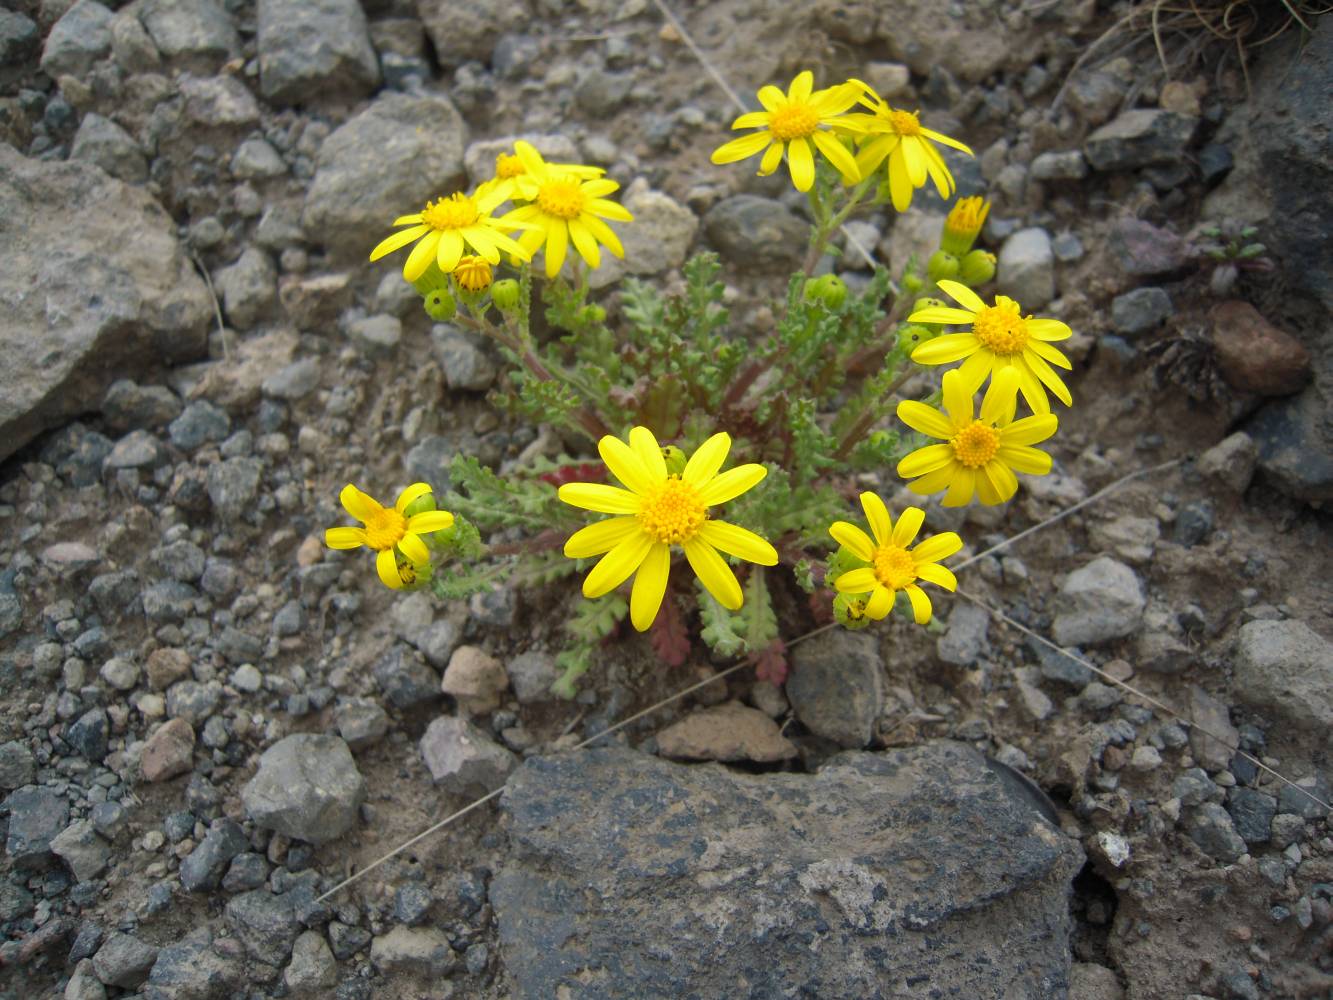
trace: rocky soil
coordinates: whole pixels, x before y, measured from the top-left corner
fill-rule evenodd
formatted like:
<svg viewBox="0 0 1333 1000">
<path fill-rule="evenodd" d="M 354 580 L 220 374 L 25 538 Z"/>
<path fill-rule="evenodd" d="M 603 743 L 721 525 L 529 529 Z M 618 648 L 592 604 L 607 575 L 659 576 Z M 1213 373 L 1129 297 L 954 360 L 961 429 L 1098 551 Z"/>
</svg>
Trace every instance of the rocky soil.
<svg viewBox="0 0 1333 1000">
<path fill-rule="evenodd" d="M 0 998 L 27 998 L 842 996 L 1241 1000 L 1333 997 L 1333 836 L 1326 807 L 1333 781 L 1333 571 L 1326 505 L 1333 498 L 1329 107 L 1333 20 L 1252 53 L 1249 84 L 1220 48 L 1165 75 L 1149 44 L 1077 62 L 1123 12 L 1123 4 L 822 0 L 676 4 L 687 28 L 741 94 L 810 66 L 828 82 L 856 74 L 978 152 L 954 162 L 961 190 L 995 199 L 983 242 L 999 254 L 998 289 L 1075 326 L 1075 405 L 1053 443 L 1057 469 L 1003 510 L 930 511 L 978 551 L 1046 519 L 1131 471 L 1182 459 L 966 570 L 968 592 L 1223 737 L 1214 741 L 963 600 L 941 598 L 930 630 L 896 618 L 870 634 L 824 633 L 796 647 L 785 691 L 740 670 L 585 751 L 568 749 L 631 713 L 722 668 L 699 649 L 686 669 L 665 670 L 642 638 L 617 636 L 573 703 L 546 694 L 574 589 L 499 590 L 453 606 L 384 591 L 363 555 L 322 546 L 347 480 L 382 496 L 417 478 L 446 488 L 448 459 L 465 451 L 498 468 L 561 443 L 486 404 L 500 368 L 489 347 L 427 317 L 394 268 L 364 261 L 394 216 L 487 172 L 513 136 L 538 136 L 554 156 L 602 164 L 627 187 L 626 263 L 597 272 L 601 285 L 627 273 L 663 282 L 698 248 L 723 254 L 738 337 L 766 331 L 784 275 L 802 253 L 801 201 L 782 182 L 708 164 L 734 109 L 646 0 L 133 0 L 18 0 L 0 11 L 0 977 Z M 922 194 L 909 215 L 857 219 L 856 238 L 896 264 L 934 235 L 944 206 Z M 1203 223 L 1254 224 L 1275 268 L 1233 273 L 1199 252 Z M 447 813 L 503 784 L 505 794 L 326 902 L 320 894 Z M 1237 749 L 1278 770 L 1315 796 L 1276 781 Z M 828 262 L 864 282 L 852 256 Z"/>
</svg>

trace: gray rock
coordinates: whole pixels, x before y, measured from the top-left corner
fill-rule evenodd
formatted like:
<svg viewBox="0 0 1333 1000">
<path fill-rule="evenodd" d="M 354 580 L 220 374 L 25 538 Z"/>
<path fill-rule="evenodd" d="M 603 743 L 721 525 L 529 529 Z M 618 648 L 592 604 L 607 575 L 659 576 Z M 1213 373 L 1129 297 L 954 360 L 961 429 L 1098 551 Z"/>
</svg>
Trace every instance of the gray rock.
<svg viewBox="0 0 1333 1000">
<path fill-rule="evenodd" d="M 345 924 L 335 919 L 328 925 L 328 932 L 333 954 L 340 960 L 345 960 L 350 958 L 370 944 L 372 936 L 369 931 L 362 928 Z"/>
<path fill-rule="evenodd" d="M 1131 568 L 1109 557 L 1101 556 L 1067 576 L 1061 588 L 1061 610 L 1055 619 L 1052 628 L 1055 640 L 1062 646 L 1100 643 L 1130 635 L 1139 627 L 1146 601 L 1141 582 Z"/>
<path fill-rule="evenodd" d="M 227 459 L 209 466 L 207 474 L 207 490 L 218 518 L 224 522 L 239 520 L 250 508 L 258 493 L 264 463 L 258 458 L 243 457 Z"/>
<path fill-rule="evenodd" d="M 113 840 L 124 830 L 129 818 L 129 812 L 121 803 L 112 801 L 97 803 L 92 809 L 90 817 L 97 832 L 109 840 Z"/>
<path fill-rule="evenodd" d="M 990 616 L 986 611 L 969 603 L 959 603 L 949 614 L 947 630 L 936 642 L 937 657 L 944 662 L 961 666 L 975 667 L 980 659 L 991 651 L 988 639 Z"/>
<path fill-rule="evenodd" d="M 1085 142 L 1084 153 L 1092 167 L 1099 171 L 1130 170 L 1152 165 L 1174 163 L 1183 159 L 1198 124 L 1197 118 L 1159 109 L 1133 109 L 1123 113 L 1091 134 Z"/>
<path fill-rule="evenodd" d="M 1298 841 L 1305 835 L 1305 820 L 1302 816 L 1292 813 L 1281 812 L 1274 815 L 1270 824 L 1269 837 L 1270 841 L 1275 848 L 1281 850 Z"/>
<path fill-rule="evenodd" d="M 1215 772 L 1226 770 L 1239 744 L 1239 731 L 1231 724 L 1228 706 L 1195 684 L 1190 690 L 1190 716 L 1196 725 L 1190 729 L 1190 747 L 1195 759 L 1208 769 Z"/>
<path fill-rule="evenodd" d="M 1215 510 L 1211 500 L 1204 499 L 1186 504 L 1179 509 L 1173 528 L 1173 541 L 1184 547 L 1192 547 L 1205 541 L 1211 532 L 1215 519 Z"/>
<path fill-rule="evenodd" d="M 292 895 L 276 896 L 265 890 L 256 890 L 233 897 L 226 905 L 225 916 L 228 925 L 240 940 L 250 957 L 273 966 L 280 966 L 288 960 L 301 926 L 294 909 Z"/>
<path fill-rule="evenodd" d="M 99 837 L 92 822 L 86 819 L 81 819 L 69 824 L 51 843 L 51 851 L 64 862 L 77 881 L 82 882 L 95 878 L 106 869 L 111 853 L 110 846 Z"/>
<path fill-rule="evenodd" d="M 1193 264 L 1192 252 L 1188 244 L 1176 234 L 1139 219 L 1130 217 L 1117 219 L 1110 224 L 1108 234 L 1108 246 L 1115 261 L 1124 273 L 1133 277 L 1153 278 L 1177 276 L 1188 270 Z"/>
<path fill-rule="evenodd" d="M 0 90 L 8 93 L 22 81 L 28 71 L 27 60 L 36 53 L 41 41 L 41 35 L 36 23 L 28 17 L 16 11 L 0 9 Z"/>
<path fill-rule="evenodd" d="M 1327 737 L 1333 727 L 1333 645 L 1302 622 L 1294 620 L 1271 621 L 1257 620 L 1242 625 L 1238 635 L 1235 662 L 1236 695 L 1244 703 L 1273 713 L 1290 724 Z"/>
<path fill-rule="evenodd" d="M 453 68 L 470 61 L 488 62 L 498 40 L 507 27 L 528 24 L 531 17 L 527 4 L 521 0 L 493 0 L 484 6 L 471 6 L 446 0 L 416 0 L 416 12 L 424 25 L 441 67 Z"/>
<path fill-rule="evenodd" d="M 1186 770 L 1174 781 L 1171 793 L 1173 797 L 1179 799 L 1182 805 L 1189 807 L 1196 806 L 1208 801 L 1220 801 L 1224 793 L 1208 776 L 1202 768 L 1195 767 Z"/>
<path fill-rule="evenodd" d="M 318 360 L 311 358 L 306 358 L 287 365 L 265 378 L 261 386 L 261 390 L 265 396 L 290 401 L 302 399 L 315 389 L 319 383 L 320 370 Z"/>
<path fill-rule="evenodd" d="M 420 752 L 435 782 L 451 793 L 464 796 L 478 796 L 486 794 L 503 785 L 507 776 L 519 764 L 519 759 L 511 752 L 495 743 L 480 729 L 463 719 L 442 716 L 431 723 L 420 740 Z"/>
<path fill-rule="evenodd" d="M 1329 410 L 1325 395 L 1317 383 L 1295 396 L 1271 401 L 1261 408 L 1246 428 L 1259 448 L 1259 467 L 1267 478 L 1282 492 L 1295 499 L 1314 504 L 1333 502 L 1333 431 L 1324 427 L 1324 416 Z"/>
<path fill-rule="evenodd" d="M 337 982 L 337 967 L 333 956 L 322 934 L 315 931 L 305 931 L 294 942 L 290 963 L 284 973 L 284 981 L 295 997 L 326 997 Z"/>
<path fill-rule="evenodd" d="M 137 468 L 150 469 L 163 463 L 165 456 L 157 437 L 142 429 L 130 432 L 115 443 L 104 462 L 104 470 L 133 469 Z"/>
<path fill-rule="evenodd" d="M 262 887 L 269 877 L 269 865 L 263 855 L 251 852 L 242 852 L 232 860 L 221 883 L 223 890 L 230 893 L 238 893 Z"/>
<path fill-rule="evenodd" d="M 205 683 L 192 680 L 183 680 L 171 686 L 167 691 L 166 704 L 167 716 L 172 719 L 184 719 L 194 726 L 202 725 L 217 709 L 222 693 L 221 685 L 215 681 Z"/>
<path fill-rule="evenodd" d="M 233 820 L 222 818 L 213 822 L 202 840 L 189 855 L 181 861 L 180 876 L 183 888 L 189 892 L 200 892 L 216 889 L 221 882 L 224 872 L 232 859 L 248 849 L 249 843 L 241 829 Z"/>
<path fill-rule="evenodd" d="M 250 126 L 259 122 L 260 114 L 258 102 L 244 84 L 232 75 L 202 78 L 187 76 L 179 78 L 177 86 L 185 102 L 185 112 L 189 120 L 209 128 L 229 129 Z"/>
<path fill-rule="evenodd" d="M 242 53 L 240 39 L 222 5 L 212 0 L 144 0 L 138 11 L 139 18 L 159 52 L 177 67 L 199 75 L 208 75 L 217 71 L 224 63 Z"/>
<path fill-rule="evenodd" d="M 1233 493 L 1242 494 L 1250 486 L 1258 461 L 1258 447 L 1253 438 L 1243 431 L 1236 431 L 1205 452 L 1199 457 L 1196 467 L 1201 474 L 1224 485 Z"/>
<path fill-rule="evenodd" d="M 1041 678 L 1045 680 L 1067 685 L 1076 690 L 1081 690 L 1093 681 L 1093 674 L 1088 668 L 1068 654 L 1082 656 L 1082 651 L 1076 648 L 1066 651 L 1053 650 L 1048 646 L 1033 639 L 1029 639 L 1026 644 L 1027 648 L 1036 659 Z"/>
<path fill-rule="evenodd" d="M 1083 854 L 965 745 L 939 743 L 881 754 L 840 754 L 815 775 L 735 773 L 714 765 L 682 766 L 614 747 L 531 759 L 511 778 L 503 803 L 516 849 L 491 885 L 503 961 L 520 1000 L 583 991 L 576 970 L 599 969 L 598 987 L 609 996 L 635 996 L 647 981 L 663 996 L 728 996 L 742 983 L 748 996 L 782 996 L 796 984 L 811 996 L 887 996 L 916 981 L 961 996 L 1064 996 L 1068 988 L 1069 887 Z"/>
<path fill-rule="evenodd" d="M 1288 813 L 1299 816 L 1307 820 L 1316 820 L 1330 815 L 1328 808 L 1320 803 L 1330 803 L 1330 786 L 1322 775 L 1316 775 L 1295 780 L 1298 789 L 1284 784 L 1279 793 L 1279 807 L 1283 813 Z"/>
<path fill-rule="evenodd" d="M 770 763 L 793 758 L 798 754 L 796 747 L 782 734 L 776 722 L 764 713 L 735 701 L 730 701 L 721 705 L 697 711 L 658 732 L 656 736 L 658 751 L 662 756 L 684 760 L 743 761 Z"/>
<path fill-rule="evenodd" d="M 87 760 L 92 763 L 100 763 L 107 753 L 110 733 L 110 724 L 105 710 L 101 708 L 94 708 L 80 716 L 70 727 L 66 734 L 66 741 Z"/>
<path fill-rule="evenodd" d="M 465 140 L 464 125 L 455 107 L 441 96 L 385 94 L 326 138 L 318 154 L 317 171 L 306 198 L 302 225 L 311 238 L 331 253 L 359 264 L 377 240 L 390 232 L 389 223 L 399 215 L 419 211 L 428 199 L 439 197 L 463 185 L 462 156 Z M 423 163 L 431 164 L 429 170 L 420 169 Z"/>
<path fill-rule="evenodd" d="M 398 642 L 386 652 L 373 666 L 372 673 L 380 690 L 391 707 L 401 710 L 409 709 L 436 701 L 441 697 L 440 676 L 425 663 L 418 651 Z"/>
<path fill-rule="evenodd" d="M 265 140 L 258 138 L 253 138 L 245 141 L 238 147 L 230 162 L 230 172 L 239 179 L 264 180 L 282 176 L 287 173 L 287 165 L 274 147 Z"/>
<path fill-rule="evenodd" d="M 553 699 L 551 687 L 563 673 L 555 662 L 554 656 L 546 652 L 528 651 L 511 658 L 506 666 L 510 684 L 518 701 L 524 705 Z"/>
<path fill-rule="evenodd" d="M 727 262 L 745 270 L 786 272 L 800 265 L 808 239 L 808 226 L 781 203 L 772 199 L 743 194 L 725 199 L 710 209 L 704 219 L 705 234 L 709 242 Z"/>
<path fill-rule="evenodd" d="M 220 442 L 231 433 L 231 421 L 226 411 L 205 399 L 198 399 L 190 402 L 170 424 L 168 428 L 169 439 L 174 446 L 185 451 L 193 451 L 205 444 Z"/>
<path fill-rule="evenodd" d="M 116 986 L 132 990 L 138 987 L 148 976 L 157 958 L 159 949 L 129 934 L 116 932 L 110 935 L 93 958 L 93 968 L 99 981 L 108 986 Z"/>
<path fill-rule="evenodd" d="M 443 932 L 435 928 L 413 928 L 397 926 L 386 934 L 375 938 L 371 945 L 371 962 L 384 976 L 413 976 L 434 981 L 443 977 L 455 967 L 457 962 L 449 941 Z"/>
<path fill-rule="evenodd" d="M 1185 826 L 1186 832 L 1199 848 L 1212 857 L 1225 863 L 1235 862 L 1246 850 L 1245 842 L 1236 831 L 1226 810 L 1218 804 L 1209 802 L 1199 806 L 1189 818 Z"/>
<path fill-rule="evenodd" d="M 206 351 L 211 305 L 205 287 L 175 239 L 175 225 L 154 198 L 84 163 L 48 163 L 24 158 L 0 142 L 0 237 L 6 245 L 6 266 L 0 270 L 0 301 L 7 302 L 5 322 L 0 325 L 0 383 L 8 388 L 0 397 L 0 459 L 7 457 L 38 433 L 88 408 L 119 375 L 140 369 L 146 356 L 166 365 L 197 359 Z"/>
<path fill-rule="evenodd" d="M 131 9 L 120 10 L 111 22 L 112 54 L 117 66 L 129 76 L 156 72 L 161 68 L 162 58 L 157 46 L 139 18 L 137 10 Z"/>
<path fill-rule="evenodd" d="M 5 802 L 9 818 L 6 849 L 12 863 L 19 868 L 42 868 L 52 861 L 52 841 L 62 832 L 69 822 L 69 808 L 64 798 L 48 788 L 27 786 L 13 792 Z"/>
<path fill-rule="evenodd" d="M 35 763 L 32 753 L 25 744 L 15 741 L 0 744 L 0 789 L 11 790 L 22 787 L 32 781 L 35 773 Z"/>
<path fill-rule="evenodd" d="M 1088 174 L 1088 166 L 1082 152 L 1077 150 L 1061 151 L 1051 151 L 1040 154 L 1033 159 L 1030 170 L 1031 177 L 1037 180 L 1080 180 Z"/>
<path fill-rule="evenodd" d="M 1237 833 L 1249 844 L 1262 844 L 1269 842 L 1271 825 L 1277 810 L 1277 801 L 1275 797 L 1252 788 L 1236 787 L 1230 790 L 1226 807 Z"/>
<path fill-rule="evenodd" d="M 112 120 L 90 112 L 83 119 L 72 141 L 69 158 L 95 165 L 109 175 L 131 184 L 144 182 L 148 175 L 147 161 L 140 147 L 128 133 Z"/>
<path fill-rule="evenodd" d="M 277 298 L 276 271 L 264 250 L 252 246 L 247 248 L 234 263 L 219 270 L 213 279 L 222 300 L 223 308 L 230 325 L 239 330 L 248 330 L 271 309 Z"/>
<path fill-rule="evenodd" d="M 340 702 L 335 710 L 334 717 L 339 733 L 352 751 L 356 752 L 377 744 L 384 738 L 388 729 L 388 716 L 378 702 L 367 699 L 352 699 Z"/>
<path fill-rule="evenodd" d="M 376 359 L 388 359 L 393 355 L 402 339 L 402 322 L 394 315 L 373 315 L 354 320 L 347 325 L 347 335 L 366 357 Z"/>
<path fill-rule="evenodd" d="M 208 925 L 188 933 L 183 939 L 160 950 L 142 992 L 145 1000 L 230 1000 L 247 980 L 239 963 L 213 947 L 213 931 Z"/>
<path fill-rule="evenodd" d="M 95 63 L 109 53 L 111 45 L 111 23 L 113 15 L 109 9 L 93 0 L 79 0 L 68 8 L 50 30 L 42 54 L 40 64 L 41 70 L 53 79 L 66 74 L 81 78 L 88 74 Z"/>
<path fill-rule="evenodd" d="M 434 897 L 426 886 L 414 882 L 400 887 L 395 893 L 393 913 L 395 921 L 411 926 L 418 925 L 425 922 L 434 903 Z"/>
<path fill-rule="evenodd" d="M 63 1000 L 106 1000 L 106 988 L 97 980 L 92 962 L 86 957 L 78 962 L 62 994 Z"/>
<path fill-rule="evenodd" d="M 337 838 L 353 827 L 366 793 L 366 785 L 345 742 L 334 735 L 296 734 L 285 738 L 272 746 L 261 756 L 257 774 L 242 790 L 242 800 L 248 813 L 258 826 L 318 845 Z"/>
<path fill-rule="evenodd" d="M 444 325 L 436 325 L 432 331 L 432 352 L 444 375 L 447 385 L 451 390 L 486 391 L 495 380 L 497 369 L 484 350 L 455 328 Z"/>
<path fill-rule="evenodd" d="M 141 428 L 156 430 L 166 425 L 178 417 L 182 411 L 182 401 L 166 386 L 141 386 L 130 379 L 119 379 L 109 386 L 102 402 L 102 414 L 109 427 L 121 432 Z"/>
<path fill-rule="evenodd" d="M 860 748 L 869 744 L 883 703 L 883 665 L 876 640 L 870 635 L 837 630 L 820 634 L 797 647 L 791 656 L 791 671 L 786 682 L 786 692 L 797 718 L 814 733 L 847 748 Z"/>
<path fill-rule="evenodd" d="M 273 103 L 292 104 L 329 99 L 358 98 L 370 93 L 380 81 L 379 65 L 370 40 L 364 11 L 356 0 L 258 0 L 258 51 L 262 94 Z"/>
<path fill-rule="evenodd" d="M 1125 336 L 1135 336 L 1153 331 L 1174 313 L 1173 306 L 1169 295 L 1163 288 L 1145 286 L 1117 296 L 1112 300 L 1111 309 L 1112 324 L 1117 332 Z"/>
<path fill-rule="evenodd" d="M 999 290 L 1017 300 L 1025 310 L 1035 310 L 1044 307 L 1056 296 L 1054 258 L 1049 234 L 1042 228 L 1027 228 L 1014 233 L 1004 243 L 998 256 L 996 280 Z"/>
</svg>

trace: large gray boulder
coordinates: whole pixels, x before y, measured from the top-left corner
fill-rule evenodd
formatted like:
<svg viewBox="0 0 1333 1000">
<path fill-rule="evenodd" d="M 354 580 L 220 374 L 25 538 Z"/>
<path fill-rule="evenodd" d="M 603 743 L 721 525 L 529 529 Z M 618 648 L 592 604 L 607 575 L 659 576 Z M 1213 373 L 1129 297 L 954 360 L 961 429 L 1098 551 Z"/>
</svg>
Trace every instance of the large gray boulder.
<svg viewBox="0 0 1333 1000">
<path fill-rule="evenodd" d="M 380 96 L 368 108 L 337 129 L 324 141 L 318 156 L 316 174 L 306 197 L 302 223 L 308 237 L 342 259 L 364 261 L 374 245 L 393 231 L 391 223 L 398 216 L 420 211 L 427 200 L 448 195 L 464 185 L 463 160 L 465 128 L 460 114 L 448 100 L 440 96 L 393 93 Z M 392 259 L 403 259 L 406 249 Z"/>
<path fill-rule="evenodd" d="M 1068 996 L 1071 879 L 1084 861 L 1081 849 L 1040 816 L 1035 805 L 966 745 L 943 742 L 881 754 L 850 752 L 836 757 L 815 774 L 740 774 L 712 764 L 685 767 L 618 747 L 528 759 L 511 777 L 502 800 L 514 850 L 491 886 L 505 966 L 513 977 L 514 997 L 899 996 L 906 990 L 979 998 Z"/>
<path fill-rule="evenodd" d="M 26 158 L 0 143 L 0 242 L 5 248 L 5 265 L 0 270 L 0 295 L 4 316 L 0 333 L 0 461 L 40 433 L 89 408 L 115 379 L 163 364 L 195 360 L 205 354 L 211 307 L 207 291 L 176 239 L 174 223 L 152 197 L 88 164 L 47 162 Z"/>
</svg>

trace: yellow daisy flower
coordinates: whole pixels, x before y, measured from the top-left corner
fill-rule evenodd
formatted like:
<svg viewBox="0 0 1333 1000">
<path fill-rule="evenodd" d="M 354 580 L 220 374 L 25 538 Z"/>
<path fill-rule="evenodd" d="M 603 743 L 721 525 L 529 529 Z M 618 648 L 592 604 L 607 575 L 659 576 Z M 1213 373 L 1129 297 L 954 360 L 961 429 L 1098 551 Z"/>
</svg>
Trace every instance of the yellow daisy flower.
<svg viewBox="0 0 1333 1000">
<path fill-rule="evenodd" d="M 1006 368 L 997 372 L 983 398 L 979 417 L 974 417 L 973 396 L 958 370 L 950 370 L 943 375 L 943 412 L 917 401 L 901 401 L 896 409 L 899 419 L 917 431 L 947 443 L 924 446 L 904 457 L 897 467 L 898 475 L 910 480 L 909 489 L 923 496 L 947 490 L 942 506 L 953 507 L 968 504 L 975 493 L 983 504 L 994 505 L 1008 501 L 1018 488 L 1015 472 L 1044 476 L 1052 468 L 1051 456 L 1031 446 L 1050 437 L 1057 431 L 1058 419 L 1053 413 L 1037 414 L 1014 421 L 1019 376 L 1014 368 Z"/>
<path fill-rule="evenodd" d="M 619 239 L 603 219 L 630 222 L 634 218 L 627 209 L 605 198 L 620 187 L 615 181 L 599 177 L 590 179 L 545 162 L 538 151 L 528 143 L 520 140 L 515 143 L 515 150 L 526 171 L 516 179 L 516 196 L 530 201 L 505 215 L 500 223 L 527 230 L 518 237 L 526 259 L 545 245 L 545 272 L 548 279 L 554 278 L 564 262 L 570 241 L 591 269 L 600 266 L 599 242 L 615 255 L 623 259 L 624 251 Z"/>
<path fill-rule="evenodd" d="M 982 229 L 990 208 L 990 203 L 981 196 L 971 196 L 957 200 L 945 219 L 941 241 L 941 249 L 956 256 L 961 257 L 971 249 Z"/>
<path fill-rule="evenodd" d="M 864 143 L 856 156 L 856 165 L 862 177 L 869 177 L 887 157 L 890 195 L 895 209 L 901 213 L 909 207 L 914 190 L 925 185 L 928 177 L 933 180 L 941 198 L 950 198 L 955 188 L 954 180 L 934 143 L 941 143 L 973 156 L 972 150 L 962 142 L 921 126 L 918 113 L 895 109 L 877 95 L 869 85 L 853 80 L 848 82 L 862 89 L 861 103 L 872 110 L 871 114 L 860 113 L 849 115 L 845 121 L 865 133 Z"/>
<path fill-rule="evenodd" d="M 1047 390 L 1066 405 L 1072 405 L 1072 396 L 1052 365 L 1071 371 L 1072 363 L 1050 343 L 1071 337 L 1070 326 L 1057 320 L 1022 316 L 1019 303 L 1003 295 L 996 296 L 995 306 L 987 306 L 975 292 L 957 281 L 941 280 L 937 285 L 964 308 L 933 306 L 911 313 L 909 323 L 971 324 L 972 332 L 943 335 L 925 342 L 914 350 L 910 359 L 924 365 L 944 364 L 966 359 L 959 369 L 967 393 L 974 393 L 990 375 L 1009 367 L 1017 369 L 1019 390 L 1034 413 L 1050 413 Z"/>
<path fill-rule="evenodd" d="M 473 255 L 464 255 L 459 261 L 453 273 L 456 281 L 460 289 L 470 292 L 480 292 L 491 286 L 493 274 L 491 264 L 481 257 Z"/>
<path fill-rule="evenodd" d="M 815 168 L 812 144 L 839 172 L 848 183 L 855 183 L 863 177 L 852 154 L 829 127 L 836 124 L 856 130 L 841 116 L 860 99 L 858 88 L 848 83 L 812 92 L 813 74 L 804 70 L 794 78 L 786 94 L 772 84 L 762 87 L 756 95 L 765 110 L 743 114 L 734 120 L 731 129 L 756 128 L 760 130 L 727 142 L 711 154 L 713 164 L 727 164 L 745 159 L 764 151 L 758 172 L 762 176 L 770 175 L 779 167 L 785 151 L 792 181 L 797 191 L 809 191 L 814 182 Z"/>
<path fill-rule="evenodd" d="M 430 553 L 420 535 L 446 529 L 454 524 L 454 515 L 442 510 L 421 512 L 408 517 L 403 513 L 415 500 L 432 492 L 432 487 L 419 481 L 402 490 L 392 508 L 387 508 L 349 483 L 340 493 L 340 501 L 350 515 L 363 523 L 364 527 L 336 527 L 325 530 L 325 544 L 332 549 L 352 549 L 365 546 L 377 552 L 376 567 L 380 580 L 390 589 L 401 589 L 415 578 L 415 567 L 429 565 Z M 402 555 L 412 567 L 399 567 L 398 554 Z"/>
<path fill-rule="evenodd" d="M 535 193 L 527 182 L 527 172 L 522 160 L 517 154 L 501 152 L 496 159 L 495 176 L 478 188 L 479 193 L 482 189 L 493 190 L 502 194 L 505 200 L 531 200 Z M 590 165 L 561 163 L 548 165 L 552 169 L 584 179 L 594 179 L 600 177 L 605 173 L 604 169 Z M 523 194 L 522 190 L 527 190 L 529 194 Z"/>
<path fill-rule="evenodd" d="M 428 202 L 422 212 L 397 218 L 392 225 L 411 227 L 393 234 L 378 244 L 369 256 L 372 262 L 413 242 L 418 241 L 404 264 L 403 275 L 408 282 L 417 281 L 434 260 L 444 274 L 453 272 L 468 247 L 493 265 L 499 263 L 501 250 L 527 262 L 532 255 L 504 231 L 527 227 L 492 218 L 491 212 L 506 199 L 492 189 L 471 195 L 459 192 L 433 202 Z"/>
<path fill-rule="evenodd" d="M 603 484 L 575 483 L 559 487 L 558 498 L 574 507 L 617 515 L 576 531 L 565 544 L 564 554 L 571 558 L 602 557 L 583 581 L 583 596 L 595 599 L 613 590 L 635 573 L 629 613 L 636 630 L 647 630 L 657 616 L 667 585 L 672 546 L 679 546 L 709 593 L 730 611 L 742 606 L 741 586 L 719 551 L 765 566 L 776 565 L 779 555 L 770 543 L 745 528 L 709 518 L 708 509 L 747 492 L 764 478 L 768 469 L 759 464 L 744 464 L 718 474 L 732 443 L 728 433 L 718 433 L 703 442 L 679 474 L 669 474 L 661 447 L 649 429 L 638 425 L 630 431 L 628 444 L 611 435 L 603 436 L 597 446 L 606 466 L 628 489 Z"/>
<path fill-rule="evenodd" d="M 881 620 L 892 610 L 896 591 L 907 592 L 917 624 L 927 624 L 932 616 L 931 601 L 916 581 L 930 582 L 950 591 L 957 589 L 954 573 L 937 563 L 961 549 L 963 542 L 956 532 L 947 532 L 936 535 L 909 549 L 924 521 L 923 509 L 906 507 L 895 526 L 882 499 L 875 492 L 860 493 L 860 500 L 874 539 L 856 525 L 840 521 L 830 526 L 830 535 L 840 544 L 871 565 L 843 573 L 833 583 L 840 594 L 870 594 L 863 613 L 872 620 Z"/>
</svg>

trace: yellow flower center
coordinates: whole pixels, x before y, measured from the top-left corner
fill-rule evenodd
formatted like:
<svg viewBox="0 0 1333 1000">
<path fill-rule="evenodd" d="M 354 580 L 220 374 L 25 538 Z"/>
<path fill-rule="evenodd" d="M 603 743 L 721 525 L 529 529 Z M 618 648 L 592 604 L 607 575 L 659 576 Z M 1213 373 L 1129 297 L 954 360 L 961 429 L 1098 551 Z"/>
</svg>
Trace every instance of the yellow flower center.
<svg viewBox="0 0 1333 1000">
<path fill-rule="evenodd" d="M 476 292 L 488 288 L 492 282 L 492 272 L 491 265 L 484 258 L 473 255 L 462 256 L 454 272 L 454 277 L 459 287 L 465 291 Z"/>
<path fill-rule="evenodd" d="M 916 564 L 912 556 L 905 548 L 892 544 L 880 545 L 874 550 L 872 563 L 875 575 L 881 584 L 893 590 L 900 590 L 913 583 L 917 578 Z"/>
<path fill-rule="evenodd" d="M 540 209 L 548 214 L 567 220 L 578 218 L 584 210 L 585 198 L 579 181 L 572 179 L 550 180 L 540 187 L 536 200 Z"/>
<path fill-rule="evenodd" d="M 495 174 L 498 179 L 508 179 L 523 175 L 526 171 L 519 156 L 512 154 L 502 153 L 497 156 Z"/>
<path fill-rule="evenodd" d="M 465 228 L 476 223 L 479 217 L 479 212 L 472 198 L 462 193 L 455 193 L 450 196 L 434 202 L 428 202 L 422 213 L 423 223 L 437 230 L 448 230 Z"/>
<path fill-rule="evenodd" d="M 890 110 L 887 115 L 890 123 L 895 131 L 901 136 L 916 136 L 922 132 L 917 113 L 898 110 Z"/>
<path fill-rule="evenodd" d="M 959 431 L 950 442 L 958 462 L 970 468 L 980 468 L 990 461 L 996 454 L 1000 446 L 1001 436 L 997 429 L 975 419 L 971 424 Z"/>
<path fill-rule="evenodd" d="M 365 523 L 366 543 L 368 547 L 377 551 L 392 549 L 406 534 L 406 518 L 394 509 L 382 507 L 370 515 Z"/>
<path fill-rule="evenodd" d="M 1021 353 L 1028 343 L 1029 335 L 1026 321 L 1014 306 L 998 306 L 984 307 L 975 317 L 973 324 L 973 332 L 990 351 L 997 355 L 1008 356 Z"/>
<path fill-rule="evenodd" d="M 809 136 L 817 130 L 820 120 L 819 116 L 813 108 L 803 104 L 792 104 L 771 113 L 769 120 L 769 129 L 775 138 L 784 142 Z"/>
<path fill-rule="evenodd" d="M 667 544 L 680 544 L 695 536 L 707 518 L 707 506 L 700 500 L 697 490 L 677 476 L 673 475 L 644 499 L 638 517 L 642 529 L 658 541 Z"/>
</svg>

